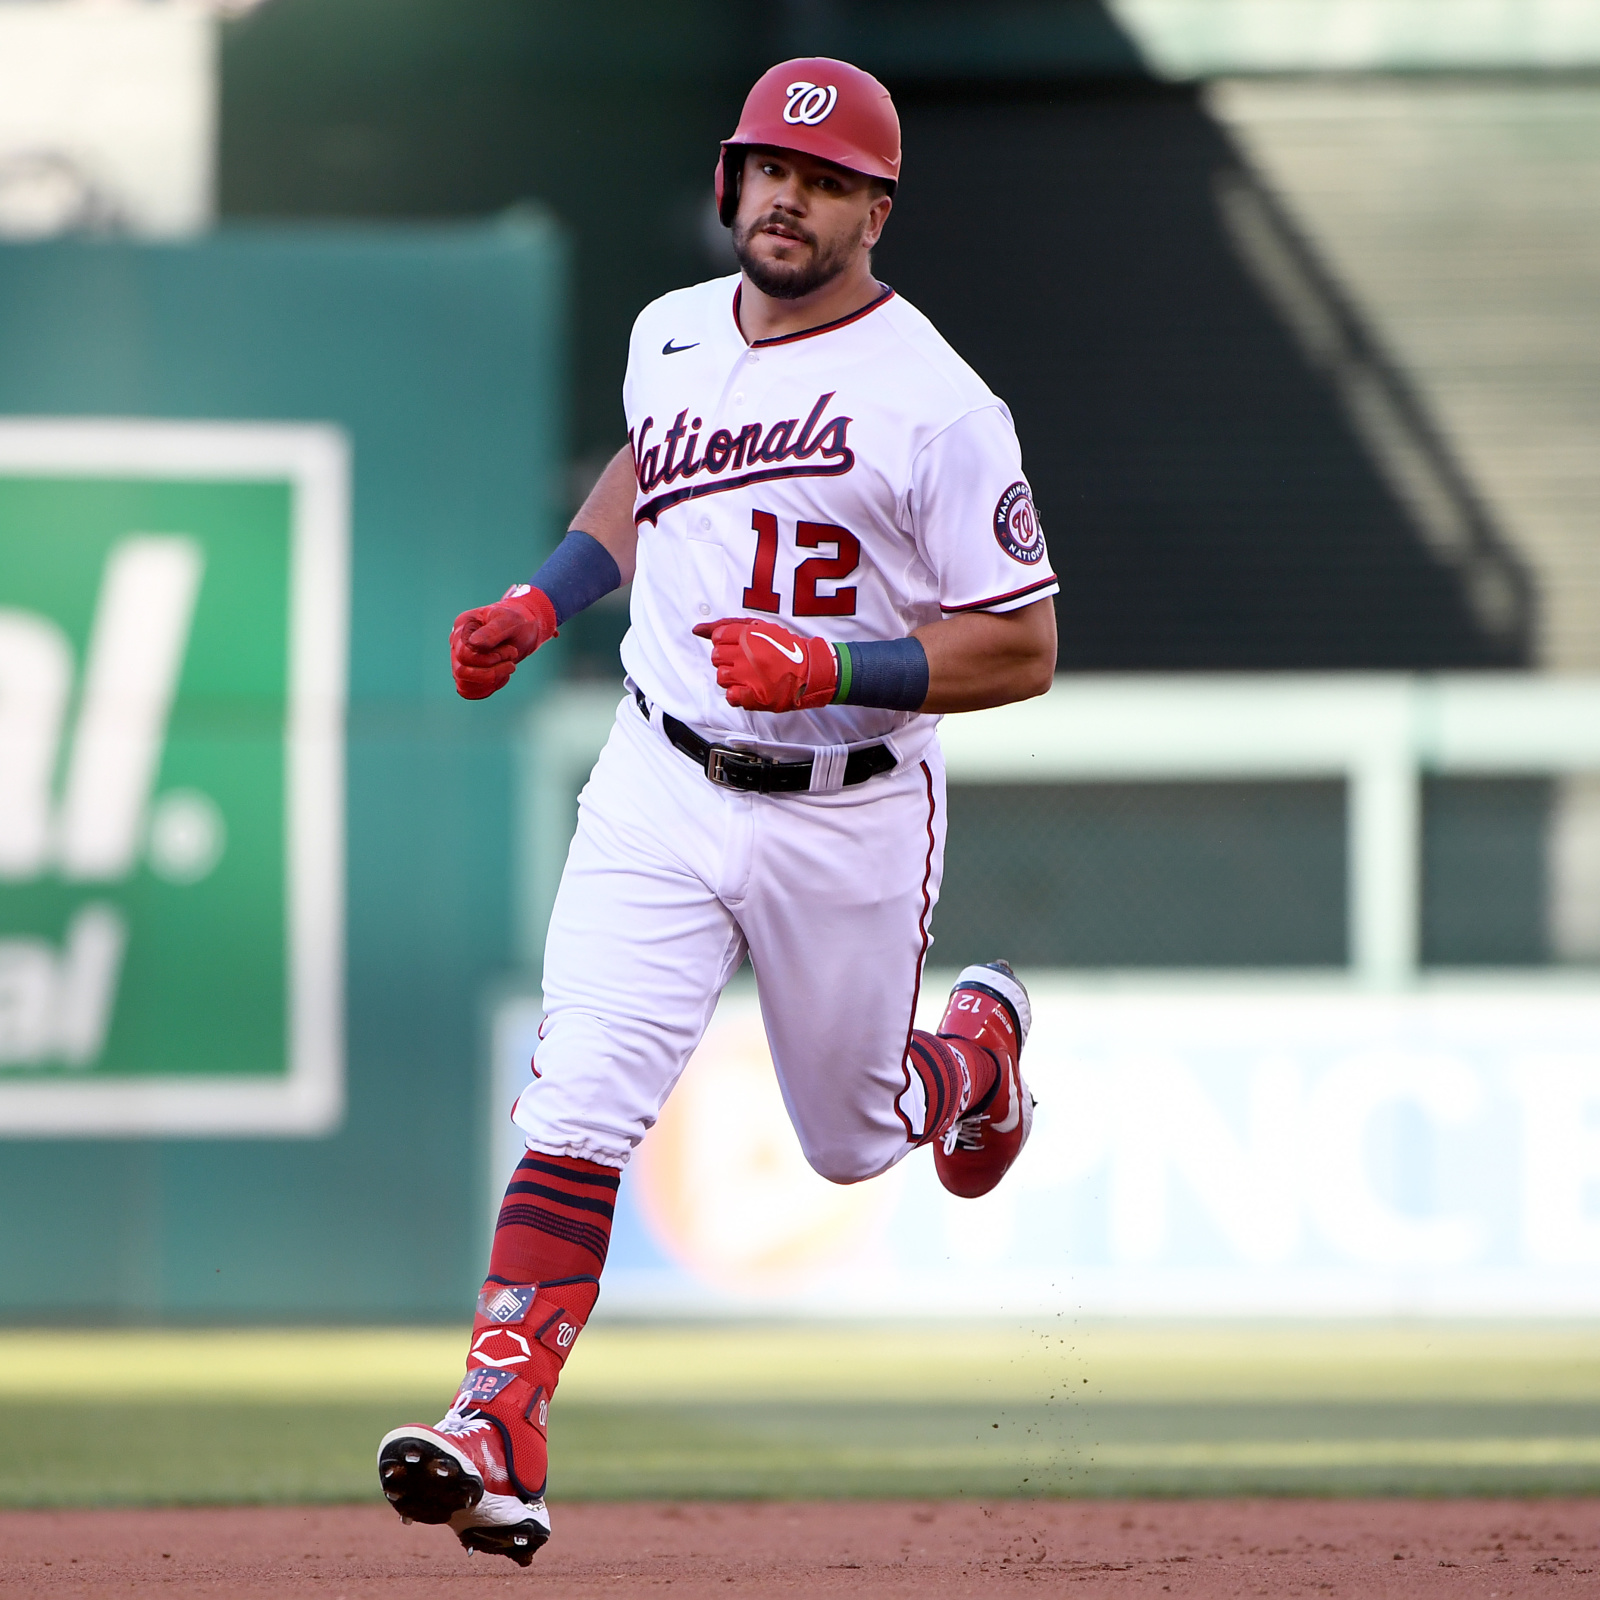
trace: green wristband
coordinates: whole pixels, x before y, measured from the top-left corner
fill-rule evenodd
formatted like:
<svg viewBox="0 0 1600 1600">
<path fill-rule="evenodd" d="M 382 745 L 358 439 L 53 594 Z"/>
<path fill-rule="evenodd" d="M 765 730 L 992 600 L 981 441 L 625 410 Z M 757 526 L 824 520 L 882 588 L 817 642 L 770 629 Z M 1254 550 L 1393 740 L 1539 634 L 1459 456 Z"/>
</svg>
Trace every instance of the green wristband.
<svg viewBox="0 0 1600 1600">
<path fill-rule="evenodd" d="M 852 666 L 851 653 L 847 645 L 837 643 L 832 646 L 838 662 L 838 682 L 831 703 L 838 704 L 843 703 L 847 700 L 852 678 Z"/>
</svg>

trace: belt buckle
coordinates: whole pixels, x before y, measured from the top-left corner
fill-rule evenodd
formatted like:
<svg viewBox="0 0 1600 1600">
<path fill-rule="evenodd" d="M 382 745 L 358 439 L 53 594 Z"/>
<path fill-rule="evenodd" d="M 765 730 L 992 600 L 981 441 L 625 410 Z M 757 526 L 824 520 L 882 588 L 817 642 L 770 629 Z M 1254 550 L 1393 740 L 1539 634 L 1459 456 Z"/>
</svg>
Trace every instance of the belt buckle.
<svg viewBox="0 0 1600 1600">
<path fill-rule="evenodd" d="M 760 788 L 760 768 L 777 764 L 768 758 L 731 748 L 713 745 L 708 750 L 705 763 L 706 776 L 714 784 L 742 791 L 752 791 Z"/>
</svg>

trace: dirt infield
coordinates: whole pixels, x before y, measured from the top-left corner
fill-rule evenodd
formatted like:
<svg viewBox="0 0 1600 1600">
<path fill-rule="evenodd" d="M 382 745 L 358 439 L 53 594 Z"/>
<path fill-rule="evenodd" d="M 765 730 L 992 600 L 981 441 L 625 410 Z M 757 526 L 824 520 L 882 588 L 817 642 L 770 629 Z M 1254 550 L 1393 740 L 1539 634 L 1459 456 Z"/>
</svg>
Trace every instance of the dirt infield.
<svg viewBox="0 0 1600 1600">
<path fill-rule="evenodd" d="M 440 1600 L 520 1590 L 547 1600 L 656 1591 L 679 1600 L 794 1594 L 948 1597 L 1017 1591 L 1087 1595 L 1419 1597 L 1557 1596 L 1600 1593 L 1600 1501 L 1277 1501 L 582 1504 L 556 1509 L 556 1538 L 525 1572 L 500 1558 L 467 1557 L 444 1529 L 400 1526 L 385 1507 L 0 1512 L 0 1596 L 7 1597 L 265 1597 L 275 1600 Z"/>
</svg>

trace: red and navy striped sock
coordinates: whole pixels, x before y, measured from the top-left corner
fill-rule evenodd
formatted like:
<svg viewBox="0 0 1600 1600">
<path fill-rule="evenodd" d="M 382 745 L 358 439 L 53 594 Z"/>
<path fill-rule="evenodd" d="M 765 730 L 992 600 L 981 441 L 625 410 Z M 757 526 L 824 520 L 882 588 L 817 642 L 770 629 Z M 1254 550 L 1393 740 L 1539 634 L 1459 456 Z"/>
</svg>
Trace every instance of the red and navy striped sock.
<svg viewBox="0 0 1600 1600">
<path fill-rule="evenodd" d="M 915 1144 L 925 1144 L 943 1136 L 960 1116 L 990 1095 L 998 1082 L 999 1068 L 992 1051 L 971 1041 L 916 1030 L 912 1034 L 907 1060 L 923 1087 L 926 1110 L 922 1132 L 912 1138 Z"/>
<path fill-rule="evenodd" d="M 606 1259 L 620 1174 L 616 1169 L 576 1158 L 529 1152 L 514 1171 L 498 1219 L 490 1259 L 489 1280 L 514 1285 L 582 1277 L 598 1277 Z"/>
<path fill-rule="evenodd" d="M 510 1482 L 517 1494 L 527 1501 L 541 1497 L 546 1476 L 548 1411 L 564 1362 L 594 1306 L 610 1238 L 620 1172 L 584 1160 L 529 1151 L 514 1171 L 497 1221 L 487 1279 L 479 1296 L 465 1378 L 454 1402 L 489 1418 L 498 1428 Z"/>
</svg>

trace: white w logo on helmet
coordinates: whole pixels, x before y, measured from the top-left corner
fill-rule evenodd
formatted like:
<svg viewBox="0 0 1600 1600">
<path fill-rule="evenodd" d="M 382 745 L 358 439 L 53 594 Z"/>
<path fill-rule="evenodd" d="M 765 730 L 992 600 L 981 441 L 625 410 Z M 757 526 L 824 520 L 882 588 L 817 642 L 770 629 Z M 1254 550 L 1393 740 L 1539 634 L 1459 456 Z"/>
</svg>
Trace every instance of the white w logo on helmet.
<svg viewBox="0 0 1600 1600">
<path fill-rule="evenodd" d="M 823 121 L 830 115 L 836 104 L 838 92 L 835 86 L 821 86 L 802 81 L 789 85 L 786 91 L 787 99 L 782 118 L 788 124 L 814 125 Z"/>
</svg>

